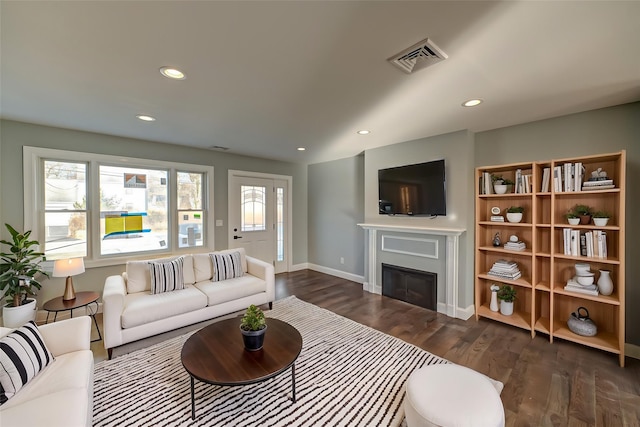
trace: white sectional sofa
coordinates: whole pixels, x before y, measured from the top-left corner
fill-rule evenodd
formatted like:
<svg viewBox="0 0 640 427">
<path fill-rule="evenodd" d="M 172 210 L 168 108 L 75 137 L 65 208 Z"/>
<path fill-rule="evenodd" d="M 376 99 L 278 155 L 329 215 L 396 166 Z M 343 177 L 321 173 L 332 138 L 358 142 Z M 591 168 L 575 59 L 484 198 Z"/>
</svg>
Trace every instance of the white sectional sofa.
<svg viewBox="0 0 640 427">
<path fill-rule="evenodd" d="M 41 371 L 0 407 L 0 423 L 1 427 L 22 426 L 72 427 L 92 425 L 93 401 L 94 361 L 93 353 L 90 349 L 91 317 L 81 316 L 44 325 L 38 327 L 44 343 L 55 359 Z M 13 331 L 9 328 L 0 328 L 0 338 Z"/>
<path fill-rule="evenodd" d="M 269 303 L 270 309 L 275 297 L 275 277 L 273 265 L 263 261 L 247 256 L 243 248 L 215 252 L 185 255 L 181 256 L 183 274 L 184 288 L 156 293 L 152 293 L 153 285 L 150 270 L 150 262 L 158 264 L 174 261 L 179 257 L 127 262 L 126 271 L 121 275 L 111 276 L 106 279 L 103 294 L 103 340 L 110 357 L 113 348 L 130 342 L 245 309 L 251 304 L 260 305 Z M 241 272 L 225 275 L 223 269 L 215 268 L 212 255 L 229 255 L 239 252 Z M 222 280 L 213 281 L 217 273 L 222 276 Z"/>
</svg>

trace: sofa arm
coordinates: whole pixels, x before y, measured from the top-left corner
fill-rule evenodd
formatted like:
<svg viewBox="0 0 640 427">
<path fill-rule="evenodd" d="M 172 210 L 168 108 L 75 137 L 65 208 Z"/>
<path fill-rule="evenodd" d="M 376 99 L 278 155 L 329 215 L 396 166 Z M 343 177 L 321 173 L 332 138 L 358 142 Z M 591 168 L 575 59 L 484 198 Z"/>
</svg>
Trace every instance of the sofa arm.
<svg viewBox="0 0 640 427">
<path fill-rule="evenodd" d="M 47 347 L 55 357 L 72 352 L 90 349 L 91 319 L 89 316 L 81 316 L 39 326 L 38 328 L 43 337 Z"/>
<path fill-rule="evenodd" d="M 124 306 L 126 291 L 125 277 L 118 275 L 114 275 L 106 278 L 102 296 L 103 302 L 103 342 L 106 349 L 112 348 L 122 344 L 122 339 L 121 316 L 124 310 Z"/>
<path fill-rule="evenodd" d="M 246 255 L 248 273 L 261 279 L 265 280 L 267 297 L 269 302 L 273 302 L 275 299 L 275 271 L 273 265 L 264 261 Z"/>
</svg>

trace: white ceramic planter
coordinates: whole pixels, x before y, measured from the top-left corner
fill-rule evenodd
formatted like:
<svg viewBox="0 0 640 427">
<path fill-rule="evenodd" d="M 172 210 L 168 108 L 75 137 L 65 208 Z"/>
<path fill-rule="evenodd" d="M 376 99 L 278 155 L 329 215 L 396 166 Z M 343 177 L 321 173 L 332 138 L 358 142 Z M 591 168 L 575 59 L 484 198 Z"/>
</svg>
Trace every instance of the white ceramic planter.
<svg viewBox="0 0 640 427">
<path fill-rule="evenodd" d="M 580 218 L 567 218 L 568 223 L 571 225 L 578 225 L 580 222 Z"/>
<path fill-rule="evenodd" d="M 593 221 L 596 226 L 602 227 L 607 225 L 609 218 L 592 218 Z"/>
<path fill-rule="evenodd" d="M 513 213 L 507 212 L 506 215 L 508 221 L 512 223 L 517 223 L 521 222 L 523 215 L 523 213 Z"/>
<path fill-rule="evenodd" d="M 36 312 L 36 299 L 31 299 L 27 304 L 16 307 L 8 307 L 7 305 L 3 306 L 3 323 L 4 327 L 13 328 L 17 328 L 32 320 L 35 320 Z"/>
<path fill-rule="evenodd" d="M 508 188 L 508 186 L 504 184 L 495 184 L 494 186 L 494 190 L 496 194 L 505 194 Z"/>
<path fill-rule="evenodd" d="M 512 302 L 501 301 L 500 304 L 500 310 L 501 314 L 508 316 L 513 315 L 514 303 Z"/>
</svg>

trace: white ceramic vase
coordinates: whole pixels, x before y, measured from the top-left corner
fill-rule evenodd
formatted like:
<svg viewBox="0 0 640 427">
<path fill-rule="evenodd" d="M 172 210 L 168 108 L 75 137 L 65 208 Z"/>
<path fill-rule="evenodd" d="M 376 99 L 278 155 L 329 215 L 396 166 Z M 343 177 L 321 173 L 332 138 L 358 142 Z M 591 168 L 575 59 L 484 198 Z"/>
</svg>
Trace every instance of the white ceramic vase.
<svg viewBox="0 0 640 427">
<path fill-rule="evenodd" d="M 572 225 L 578 225 L 580 222 L 580 218 L 567 218 L 569 224 Z"/>
<path fill-rule="evenodd" d="M 607 225 L 609 218 L 592 218 L 593 221 L 596 226 L 603 227 Z"/>
<path fill-rule="evenodd" d="M 35 320 L 36 312 L 36 300 L 32 299 L 26 304 L 16 307 L 3 306 L 3 326 L 9 328 L 17 328 L 32 320 Z"/>
<path fill-rule="evenodd" d="M 613 284 L 612 280 L 610 276 L 610 271 L 606 270 L 600 270 L 600 276 L 597 282 L 599 293 L 606 296 L 613 294 Z"/>
<path fill-rule="evenodd" d="M 501 314 L 508 316 L 513 315 L 514 303 L 512 302 L 501 301 L 500 304 L 500 310 Z"/>
<path fill-rule="evenodd" d="M 496 194 L 505 194 L 508 188 L 509 187 L 505 184 L 494 184 L 494 190 Z"/>
<path fill-rule="evenodd" d="M 497 291 L 492 291 L 491 294 L 490 310 L 494 312 L 497 312 L 499 309 L 497 295 Z"/>
</svg>

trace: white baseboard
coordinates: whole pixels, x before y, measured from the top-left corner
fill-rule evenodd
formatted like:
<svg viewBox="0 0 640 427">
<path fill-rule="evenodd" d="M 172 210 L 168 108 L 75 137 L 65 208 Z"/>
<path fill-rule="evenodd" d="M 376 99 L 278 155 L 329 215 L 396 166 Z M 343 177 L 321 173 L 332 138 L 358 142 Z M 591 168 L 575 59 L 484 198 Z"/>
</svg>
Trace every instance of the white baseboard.
<svg viewBox="0 0 640 427">
<path fill-rule="evenodd" d="M 459 308 L 459 307 L 455 310 L 456 314 L 455 318 L 458 318 L 463 320 L 467 320 L 475 314 L 475 309 L 473 304 L 465 308 Z M 438 302 L 437 305 L 437 312 L 444 314 L 448 316 L 453 317 L 451 314 L 454 312 L 453 308 L 449 307 L 444 303 Z"/>
<path fill-rule="evenodd" d="M 309 264 L 307 263 L 302 263 L 298 264 L 292 265 L 291 266 L 289 271 L 291 272 L 298 271 L 302 270 L 309 269 Z"/>
<path fill-rule="evenodd" d="M 307 268 L 311 270 L 316 271 L 345 279 L 359 283 L 364 283 L 364 276 L 357 275 L 339 270 L 333 269 L 328 267 L 320 266 L 315 264 L 307 263 Z"/>
</svg>

